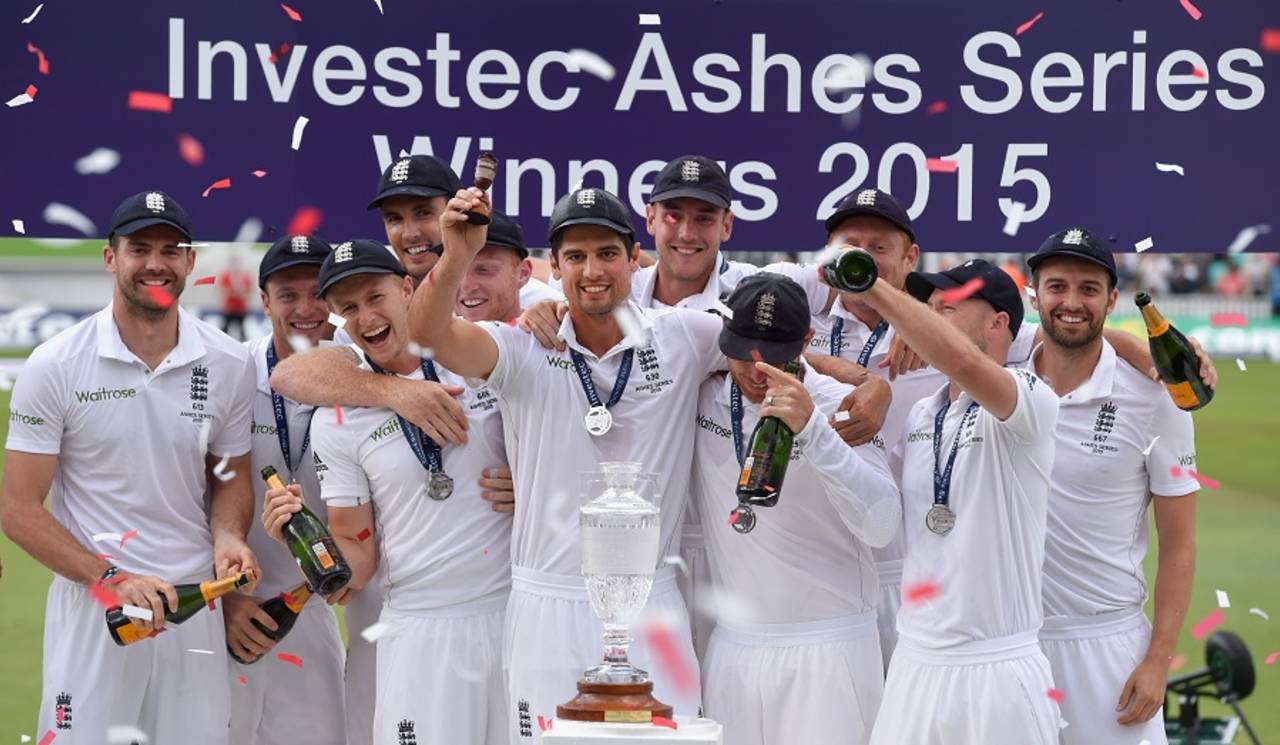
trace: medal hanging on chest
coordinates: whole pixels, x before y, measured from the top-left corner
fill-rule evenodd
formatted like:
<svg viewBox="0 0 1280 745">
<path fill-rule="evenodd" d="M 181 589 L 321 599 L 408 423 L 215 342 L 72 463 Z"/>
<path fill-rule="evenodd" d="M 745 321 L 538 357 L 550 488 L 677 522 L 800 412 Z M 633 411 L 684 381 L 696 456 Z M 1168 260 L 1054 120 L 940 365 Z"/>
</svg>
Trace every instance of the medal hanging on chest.
<svg viewBox="0 0 1280 745">
<path fill-rule="evenodd" d="M 634 349 L 627 349 L 624 353 L 615 382 L 608 401 L 603 403 L 599 397 L 588 365 L 582 354 L 575 350 L 570 350 L 571 359 L 589 404 L 589 408 L 584 418 L 584 428 L 593 437 L 605 436 L 613 427 L 613 416 L 610 410 L 621 398 L 627 384 L 633 363 Z"/>
</svg>

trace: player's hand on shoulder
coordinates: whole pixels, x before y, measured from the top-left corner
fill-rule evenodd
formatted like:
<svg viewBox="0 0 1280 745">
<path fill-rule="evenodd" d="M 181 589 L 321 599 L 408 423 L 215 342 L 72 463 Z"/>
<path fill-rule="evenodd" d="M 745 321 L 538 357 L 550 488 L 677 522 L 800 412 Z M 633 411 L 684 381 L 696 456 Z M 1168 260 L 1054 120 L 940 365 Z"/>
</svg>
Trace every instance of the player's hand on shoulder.
<svg viewBox="0 0 1280 745">
<path fill-rule="evenodd" d="M 548 299 L 536 302 L 524 310 L 517 320 L 516 324 L 518 328 L 533 334 L 540 344 L 546 348 L 563 351 L 568 347 L 558 333 L 563 319 L 568 310 L 568 302 Z"/>
<path fill-rule="evenodd" d="M 515 499 L 512 475 L 510 469 L 504 466 L 484 469 L 479 484 L 482 488 L 481 496 L 485 500 L 490 502 L 492 508 L 495 512 L 512 513 L 515 507 Z"/>
<path fill-rule="evenodd" d="M 425 434 L 439 444 L 461 445 L 466 443 L 468 425 L 464 409 L 457 399 L 465 389 L 425 380 L 396 379 L 392 399 L 392 409 L 400 416 L 421 428 Z"/>
<path fill-rule="evenodd" d="M 855 386 L 860 386 L 866 381 L 870 374 L 867 369 L 850 360 L 825 354 L 809 353 L 804 355 L 809 365 L 820 374 L 830 377 L 840 382 Z"/>
<path fill-rule="evenodd" d="M 238 658 L 247 662 L 251 662 L 267 653 L 276 643 L 253 624 L 254 620 L 266 628 L 274 631 L 278 629 L 278 625 L 261 607 L 259 601 L 251 596 L 232 593 L 222 598 L 222 604 L 227 645 Z"/>
<path fill-rule="evenodd" d="M 880 376 L 869 376 L 857 389 L 845 397 L 831 423 L 833 427 L 845 442 L 852 446 L 862 445 L 870 441 L 884 426 L 892 397 L 891 385 Z"/>
<path fill-rule="evenodd" d="M 297 484 L 292 484 L 284 489 L 270 489 L 265 493 L 263 507 L 262 522 L 267 534 L 278 542 L 286 543 L 282 533 L 283 526 L 292 518 L 293 514 L 301 511 L 303 504 L 301 486 Z"/>
<path fill-rule="evenodd" d="M 152 611 L 152 620 L 133 619 L 135 623 L 147 630 L 162 630 L 165 625 L 165 602 L 170 610 L 178 607 L 178 593 L 172 584 L 158 577 L 133 574 L 119 571 L 108 583 L 109 588 L 116 594 L 121 603 Z"/>
<path fill-rule="evenodd" d="M 895 336 L 890 345 L 889 351 L 885 358 L 877 365 L 881 368 L 889 368 L 889 381 L 896 380 L 896 376 L 927 367 L 928 363 L 908 345 L 901 336 Z"/>
</svg>

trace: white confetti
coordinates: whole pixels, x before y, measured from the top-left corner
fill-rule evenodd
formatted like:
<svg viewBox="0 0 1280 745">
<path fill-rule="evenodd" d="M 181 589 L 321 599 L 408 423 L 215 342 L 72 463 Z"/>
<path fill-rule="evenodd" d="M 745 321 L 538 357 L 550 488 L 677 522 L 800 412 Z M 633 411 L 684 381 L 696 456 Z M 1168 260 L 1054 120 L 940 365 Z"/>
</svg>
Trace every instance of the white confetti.
<svg viewBox="0 0 1280 745">
<path fill-rule="evenodd" d="M 1252 242 L 1260 235 L 1271 233 L 1271 226 L 1266 224 L 1258 224 L 1260 225 L 1249 226 L 1241 230 L 1228 248 L 1228 253 L 1233 254 L 1240 253 L 1247 249 Z"/>
<path fill-rule="evenodd" d="M 1248 612 L 1251 614 L 1257 615 L 1269 621 L 1269 616 L 1266 612 L 1259 608 L 1254 607 L 1250 608 Z"/>
<path fill-rule="evenodd" d="M 411 341 L 406 344 L 406 351 L 413 355 L 417 356 L 422 359 L 430 360 L 434 358 L 433 349 L 429 347 L 423 347 L 414 342 Z"/>
<path fill-rule="evenodd" d="M 291 148 L 296 151 L 299 150 L 304 131 L 309 121 L 308 117 L 299 115 L 296 120 L 293 128 Z"/>
<path fill-rule="evenodd" d="M 178 243 L 177 246 L 181 248 L 201 248 L 208 247 L 212 244 L 206 243 Z"/>
<path fill-rule="evenodd" d="M 733 311 L 726 305 L 722 302 L 717 300 L 710 309 L 729 320 L 733 320 Z"/>
<path fill-rule="evenodd" d="M 12 108 L 24 105 L 33 102 L 34 98 L 24 92 L 6 101 L 6 106 Z"/>
<path fill-rule="evenodd" d="M 146 621 L 152 621 L 154 617 L 154 613 L 151 609 L 143 608 L 136 606 L 126 604 L 122 606 L 122 613 L 126 616 Z"/>
<path fill-rule="evenodd" d="M 13 384 L 12 378 L 6 373 L 0 371 L 0 392 L 8 391 L 12 390 Z"/>
<path fill-rule="evenodd" d="M 647 25 L 652 26 L 661 25 L 660 15 L 655 13 L 650 14 L 648 13 L 641 13 L 639 16 L 639 25 Z"/>
<path fill-rule="evenodd" d="M 44 4 L 40 3 L 31 13 L 30 15 L 25 18 L 20 22 L 23 24 L 30 24 L 36 17 L 42 9 Z"/>
<path fill-rule="evenodd" d="M 365 641 L 371 644 L 375 642 L 390 630 L 390 624 L 383 622 L 377 622 L 361 630 L 360 635 Z"/>
<path fill-rule="evenodd" d="M 148 745 L 150 742 L 149 737 L 146 733 L 134 726 L 130 725 L 110 725 L 107 731 L 107 745 L 130 745 L 135 742 L 138 745 Z"/>
<path fill-rule="evenodd" d="M 1153 238 L 1147 237 L 1136 243 L 1135 244 L 1135 248 L 1136 252 L 1140 253 L 1150 249 L 1154 246 Z"/>
<path fill-rule="evenodd" d="M 617 305 L 612 313 L 625 337 L 647 342 L 648 336 L 648 330 L 642 326 L 631 304 Z"/>
<path fill-rule="evenodd" d="M 239 229 L 233 241 L 236 244 L 251 244 L 257 242 L 263 230 L 263 225 L 262 221 L 253 217 L 246 219 Z"/>
<path fill-rule="evenodd" d="M 851 416 L 848 411 L 844 410 L 836 412 L 833 417 L 836 422 L 845 422 L 850 420 Z"/>
<path fill-rule="evenodd" d="M 384 15 L 383 5 L 382 4 L 382 0 L 374 0 L 375 3 L 378 9 L 380 14 Z"/>
<path fill-rule="evenodd" d="M 1215 589 L 1218 606 L 1220 608 L 1229 608 L 1230 606 L 1228 595 L 1225 591 Z"/>
<path fill-rule="evenodd" d="M 588 72 L 606 81 L 611 81 L 616 75 L 614 67 L 604 58 L 592 51 L 581 49 L 573 49 L 568 52 L 569 56 L 569 65 L 576 71 Z"/>
<path fill-rule="evenodd" d="M 1035 289 L 1028 284 L 1024 289 L 1028 297 L 1034 299 L 1037 297 Z"/>
<path fill-rule="evenodd" d="M 92 221 L 82 213 L 74 208 L 54 201 L 45 207 L 42 216 L 44 221 L 52 225 L 63 225 L 78 231 L 88 237 L 94 237 L 97 232 L 96 227 Z"/>
<path fill-rule="evenodd" d="M 1011 236 L 1016 236 L 1026 209 L 1026 205 L 1021 202 L 1013 201 L 1003 229 L 1004 234 Z"/>
<path fill-rule="evenodd" d="M 1239 370 L 1243 372 L 1248 370 L 1245 363 L 1244 360 L 1240 358 L 1236 358 L 1236 363 Z"/>
<path fill-rule="evenodd" d="M 229 456 L 224 456 L 213 469 L 213 475 L 223 482 L 227 482 L 235 478 L 237 471 L 225 471 L 229 461 Z"/>
<path fill-rule="evenodd" d="M 310 350 L 312 346 L 310 340 L 304 334 L 289 334 L 288 341 L 294 353 L 302 354 Z"/>
<path fill-rule="evenodd" d="M 344 328 L 346 324 L 345 319 L 338 315 L 332 312 L 330 312 L 327 320 L 331 325 L 340 330 Z"/>
<path fill-rule="evenodd" d="M 20 743 L 26 743 L 30 742 L 32 738 L 28 735 L 24 734 L 20 734 Z"/>
<path fill-rule="evenodd" d="M 96 175 L 105 174 L 111 171 L 120 163 L 121 157 L 119 152 L 110 148 L 100 147 L 88 154 L 76 160 L 74 167 L 77 173 L 81 175 Z"/>
<path fill-rule="evenodd" d="M 691 576 L 690 570 L 683 558 L 678 555 L 672 555 L 663 558 L 663 565 L 672 565 L 678 567 L 685 576 Z"/>
<path fill-rule="evenodd" d="M 1158 434 L 1142 453 L 1145 456 L 1149 455 L 1156 442 L 1161 438 Z"/>
<path fill-rule="evenodd" d="M 214 655 L 214 652 L 210 650 L 193 648 L 189 648 L 185 651 L 191 653 L 210 655 Z"/>
<path fill-rule="evenodd" d="M 1176 173 L 1179 175 L 1185 175 L 1183 167 L 1176 164 L 1168 164 L 1159 162 L 1155 162 L 1156 169 L 1162 172 L 1171 172 Z"/>
<path fill-rule="evenodd" d="M 24 221 L 20 219 L 13 219 L 12 222 L 13 228 L 17 233 L 21 234 L 25 234 L 25 228 Z"/>
<path fill-rule="evenodd" d="M 118 532 L 101 532 L 93 535 L 92 538 L 95 542 L 108 541 L 117 542 L 121 542 L 123 538 L 122 534 Z"/>
<path fill-rule="evenodd" d="M 1059 725 L 1059 729 L 1064 729 L 1070 725 L 1064 718 L 1060 717 L 1058 727 Z"/>
</svg>

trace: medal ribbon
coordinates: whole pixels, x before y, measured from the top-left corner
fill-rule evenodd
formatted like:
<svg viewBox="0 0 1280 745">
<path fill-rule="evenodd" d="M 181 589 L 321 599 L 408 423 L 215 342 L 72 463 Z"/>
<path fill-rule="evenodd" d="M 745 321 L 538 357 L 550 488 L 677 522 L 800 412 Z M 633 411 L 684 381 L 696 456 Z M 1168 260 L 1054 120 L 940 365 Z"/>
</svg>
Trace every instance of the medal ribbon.
<svg viewBox="0 0 1280 745">
<path fill-rule="evenodd" d="M 941 459 L 941 442 L 944 422 L 950 407 L 950 401 L 941 409 L 935 417 L 933 448 L 935 457 L 933 473 L 934 489 L 934 505 L 948 506 L 953 467 L 957 456 L 959 443 L 967 420 L 978 409 L 978 402 L 971 402 L 961 419 L 944 470 L 939 471 Z"/>
<path fill-rule="evenodd" d="M 290 442 L 289 425 L 283 397 L 269 386 L 274 417 L 277 427 L 277 436 L 284 463 L 292 480 L 294 468 L 292 458 Z M 274 340 L 267 345 L 266 354 L 268 381 L 279 360 L 275 349 Z M 310 434 L 309 430 L 310 416 L 299 457 L 300 461 L 305 454 L 309 446 Z M 314 416 L 314 407 L 310 413 Z"/>
<path fill-rule="evenodd" d="M 731 421 L 735 452 L 741 468 L 745 463 L 745 455 L 743 443 L 743 433 L 742 424 L 744 413 L 744 408 L 740 389 L 734 380 L 731 384 L 730 398 L 731 402 Z"/>
<path fill-rule="evenodd" d="M 432 474 L 443 471 L 442 447 L 415 425 L 397 413 L 397 418 L 404 436 L 414 454 L 425 469 Z M 424 358 L 420 361 L 425 380 L 439 383 L 439 379 L 433 361 L 429 359 Z M 382 368 L 370 358 L 366 357 L 372 370 L 381 374 L 394 374 Z"/>
<path fill-rule="evenodd" d="M 857 364 L 865 368 L 874 349 L 889 327 L 887 321 L 881 320 L 872 331 L 857 358 Z M 830 340 L 831 356 L 840 357 L 842 345 L 842 334 L 844 322 L 844 317 L 836 317 L 830 332 Z"/>
<path fill-rule="evenodd" d="M 594 408 L 602 405 L 592 378 L 590 370 L 583 355 L 575 350 L 570 350 L 573 365 L 588 400 L 590 407 Z M 606 409 L 612 407 L 620 400 L 627 384 L 632 367 L 634 354 L 634 349 L 626 349 L 609 400 L 603 405 Z"/>
</svg>

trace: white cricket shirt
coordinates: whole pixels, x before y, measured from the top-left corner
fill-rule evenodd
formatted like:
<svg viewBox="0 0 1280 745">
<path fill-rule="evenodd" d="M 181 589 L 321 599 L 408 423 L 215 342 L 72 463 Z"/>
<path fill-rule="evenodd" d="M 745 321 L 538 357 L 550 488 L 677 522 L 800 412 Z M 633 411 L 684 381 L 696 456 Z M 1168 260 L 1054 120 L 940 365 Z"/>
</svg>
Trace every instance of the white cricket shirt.
<svg viewBox="0 0 1280 745">
<path fill-rule="evenodd" d="M 1194 431 L 1191 414 L 1178 409 L 1160 385 L 1117 358 L 1114 347 L 1104 340 L 1101 356 L 1089 380 L 1061 399 L 1055 437 L 1057 451 L 1053 466 L 1044 570 L 1044 605 L 1046 618 L 1076 618 L 1143 606 L 1148 594 L 1142 566 L 1148 544 L 1147 509 L 1153 494 L 1174 498 L 1197 492 L 1198 484 L 1188 471 L 1195 469 Z M 1034 365 L 1042 347 L 1031 357 Z"/>
<path fill-rule="evenodd" d="M 255 372 L 244 346 L 180 308 L 178 343 L 154 371 L 125 346 L 109 306 L 37 346 L 25 364 L 12 393 L 8 450 L 59 456 L 50 495 L 52 515 L 90 552 L 110 555 L 109 561 L 132 573 L 157 576 L 176 584 L 210 579 L 213 571 L 212 541 L 206 502 L 206 451 L 201 448 L 202 426 L 207 423 L 207 453 L 219 457 L 249 453 L 249 427 Z M 136 531 L 122 546 L 119 538 L 94 541 L 93 535 L 108 532 L 123 535 Z"/>
<path fill-rule="evenodd" d="M 632 286 L 631 299 L 642 308 L 661 309 L 667 307 L 675 307 L 706 311 L 722 308 L 723 303 L 743 278 L 759 273 L 760 268 L 751 264 L 727 260 L 720 251 L 715 269 L 701 292 L 682 299 L 673 306 L 667 306 L 653 297 L 657 275 L 658 265 L 653 265 L 639 269 L 632 277 Z"/>
<path fill-rule="evenodd" d="M 749 624 L 776 624 L 833 619 L 876 610 L 879 587 L 877 571 L 867 540 L 881 545 L 897 534 L 901 525 L 901 501 L 889 468 L 884 442 L 878 437 L 866 445 L 850 449 L 827 422 L 851 388 L 806 367 L 804 383 L 816 406 L 806 426 L 797 433 L 779 503 L 771 508 L 754 508 L 758 523 L 750 533 L 740 534 L 727 521 L 738 502 L 735 493 L 740 471 L 733 435 L 730 374 L 712 376 L 701 388 L 696 416 L 695 461 L 691 500 L 704 525 L 713 582 L 738 599 L 748 617 L 734 620 Z M 759 407 L 744 398 L 741 428 L 744 449 L 750 446 L 750 438 L 757 423 Z"/>
<path fill-rule="evenodd" d="M 898 451 L 904 508 L 905 556 L 903 574 L 904 601 L 898 616 L 898 633 L 918 646 L 940 648 L 1038 630 L 1042 622 L 1042 584 L 1047 506 L 1054 455 L 1058 396 L 1028 370 L 1004 369 L 1017 385 L 1018 399 L 1013 413 L 1003 422 L 980 407 L 966 417 L 972 398 L 965 392 L 952 404 L 945 415 L 941 446 L 941 471 L 958 436 L 960 442 L 952 476 L 949 503 L 956 516 L 955 527 L 947 536 L 933 534 L 926 525 L 926 514 L 934 503 L 934 417 L 947 402 L 947 387 L 913 407 Z M 939 590 L 935 598 L 911 603 L 906 596 L 923 583 L 935 583 Z"/>
</svg>

